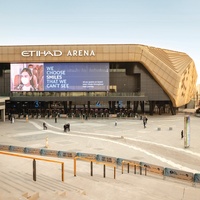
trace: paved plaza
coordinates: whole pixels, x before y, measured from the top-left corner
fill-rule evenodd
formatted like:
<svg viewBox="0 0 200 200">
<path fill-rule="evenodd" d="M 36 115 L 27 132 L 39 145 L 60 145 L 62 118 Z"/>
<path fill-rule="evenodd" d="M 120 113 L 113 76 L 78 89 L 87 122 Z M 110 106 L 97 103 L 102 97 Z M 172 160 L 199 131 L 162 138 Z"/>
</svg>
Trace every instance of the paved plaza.
<svg viewBox="0 0 200 200">
<path fill-rule="evenodd" d="M 181 132 L 184 128 L 184 113 L 180 113 L 176 115 L 160 115 L 148 116 L 147 128 L 144 128 L 142 120 L 131 118 L 118 119 L 114 118 L 104 119 L 73 119 L 59 118 L 55 124 L 55 119 L 16 119 L 14 124 L 7 120 L 6 122 L 0 122 L 0 144 L 25 147 L 44 148 L 48 145 L 48 149 L 75 152 L 97 154 L 132 160 L 190 172 L 195 173 L 200 173 L 200 136 L 199 125 L 200 119 L 191 114 L 190 119 L 190 128 L 191 132 L 189 148 L 184 148 L 184 139 L 181 139 Z M 142 176 L 138 174 L 133 174 L 133 170 L 129 173 L 121 174 L 121 168 L 117 168 L 116 179 L 113 178 L 113 168 L 106 167 L 106 179 L 102 175 L 102 166 L 98 165 L 94 165 L 94 175 L 90 177 L 90 164 L 81 160 L 77 164 L 77 177 L 73 176 L 73 159 L 52 158 L 55 160 L 64 160 L 65 164 L 65 179 L 64 184 L 60 179 L 60 166 L 56 164 L 40 162 L 38 160 L 37 169 L 37 182 L 32 181 L 32 161 L 16 157 L 0 155 L 0 200 L 9 199 L 30 199 L 31 194 L 33 199 L 81 199 L 85 200 L 106 199 L 151 199 L 168 200 L 166 199 L 195 200 L 200 200 L 200 186 L 185 181 L 181 181 L 170 178 L 165 178 L 157 176 Z M 63 132 L 63 126 L 66 123 L 70 123 L 70 132 Z M 43 130 L 43 121 L 47 126 L 48 130 Z M 117 119 L 117 127 L 115 125 Z"/>
</svg>

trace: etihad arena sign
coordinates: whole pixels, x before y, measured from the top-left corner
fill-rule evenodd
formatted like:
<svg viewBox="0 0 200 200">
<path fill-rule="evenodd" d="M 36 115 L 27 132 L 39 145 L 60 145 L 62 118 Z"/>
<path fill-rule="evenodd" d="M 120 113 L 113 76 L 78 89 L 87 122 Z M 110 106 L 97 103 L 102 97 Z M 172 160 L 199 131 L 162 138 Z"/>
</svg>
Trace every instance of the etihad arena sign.
<svg viewBox="0 0 200 200">
<path fill-rule="evenodd" d="M 69 57 L 90 57 L 95 56 L 95 54 L 94 50 L 68 50 L 68 52 L 64 53 L 60 50 L 43 51 L 37 50 L 25 50 L 27 51 L 22 51 L 21 54 L 23 57 L 36 57 L 34 56 L 39 57 L 43 56 L 45 57 L 49 56 L 54 57 L 59 57 L 63 55 L 65 55 Z"/>
</svg>

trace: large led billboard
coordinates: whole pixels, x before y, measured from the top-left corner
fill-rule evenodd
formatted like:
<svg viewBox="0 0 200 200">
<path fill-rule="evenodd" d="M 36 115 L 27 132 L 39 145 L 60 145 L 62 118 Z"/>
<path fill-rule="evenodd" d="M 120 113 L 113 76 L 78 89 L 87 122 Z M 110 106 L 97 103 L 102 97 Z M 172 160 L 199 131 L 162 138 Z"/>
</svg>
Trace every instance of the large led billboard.
<svg viewBox="0 0 200 200">
<path fill-rule="evenodd" d="M 12 63 L 10 69 L 11 67 L 11 91 L 109 91 L 109 63 Z"/>
</svg>

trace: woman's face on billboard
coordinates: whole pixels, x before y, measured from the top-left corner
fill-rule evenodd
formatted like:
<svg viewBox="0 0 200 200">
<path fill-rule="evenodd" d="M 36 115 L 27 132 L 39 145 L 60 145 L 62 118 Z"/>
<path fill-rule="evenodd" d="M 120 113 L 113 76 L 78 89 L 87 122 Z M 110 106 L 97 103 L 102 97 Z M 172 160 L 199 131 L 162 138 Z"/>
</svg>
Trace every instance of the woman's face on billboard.
<svg viewBox="0 0 200 200">
<path fill-rule="evenodd" d="M 29 74 L 29 73 L 25 71 L 21 73 L 21 82 L 25 85 L 27 86 L 30 85 L 30 81 L 32 78 Z"/>
</svg>

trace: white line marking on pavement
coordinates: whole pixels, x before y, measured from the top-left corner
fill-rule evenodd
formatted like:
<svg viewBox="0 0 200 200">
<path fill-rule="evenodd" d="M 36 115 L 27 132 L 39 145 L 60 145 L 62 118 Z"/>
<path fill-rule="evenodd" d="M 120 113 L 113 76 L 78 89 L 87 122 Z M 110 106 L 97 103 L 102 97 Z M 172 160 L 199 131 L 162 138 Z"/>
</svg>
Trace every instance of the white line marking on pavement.
<svg viewBox="0 0 200 200">
<path fill-rule="evenodd" d="M 87 136 L 87 137 L 95 140 L 99 140 L 109 142 L 120 145 L 139 151 L 159 160 L 164 163 L 168 163 L 167 164 L 180 170 L 187 171 L 194 173 L 200 173 L 199 171 L 185 167 L 172 161 L 160 156 L 151 153 L 146 150 L 130 145 L 125 144 L 120 142 L 110 140 L 110 139 L 97 138 L 92 136 Z M 135 141 L 152 144 L 164 147 L 165 148 L 169 148 L 178 151 L 182 151 L 185 153 L 189 153 L 195 156 L 200 156 L 199 154 L 191 151 L 185 151 L 182 149 L 169 146 L 161 144 L 148 141 L 146 141 L 130 138 L 126 138 L 125 136 L 125 139 L 133 140 Z M 66 134 L 68 135 L 66 136 L 75 137 L 84 137 L 85 139 L 85 135 L 89 135 L 103 136 L 112 137 L 112 138 L 114 137 L 119 138 L 119 136 L 103 134 L 90 133 L 86 133 L 78 131 L 74 131 L 70 133 L 79 133 L 84 134 L 84 136 L 82 135 L 78 135 Z M 48 132 L 61 135 L 66 135 L 65 133 L 59 133 L 54 131 L 48 130 Z M 41 126 L 40 126 L 33 122 L 30 122 L 34 125 L 38 128 L 38 126 L 41 130 Z M 51 126 L 60 130 L 62 128 L 58 128 L 51 125 Z"/>
</svg>

